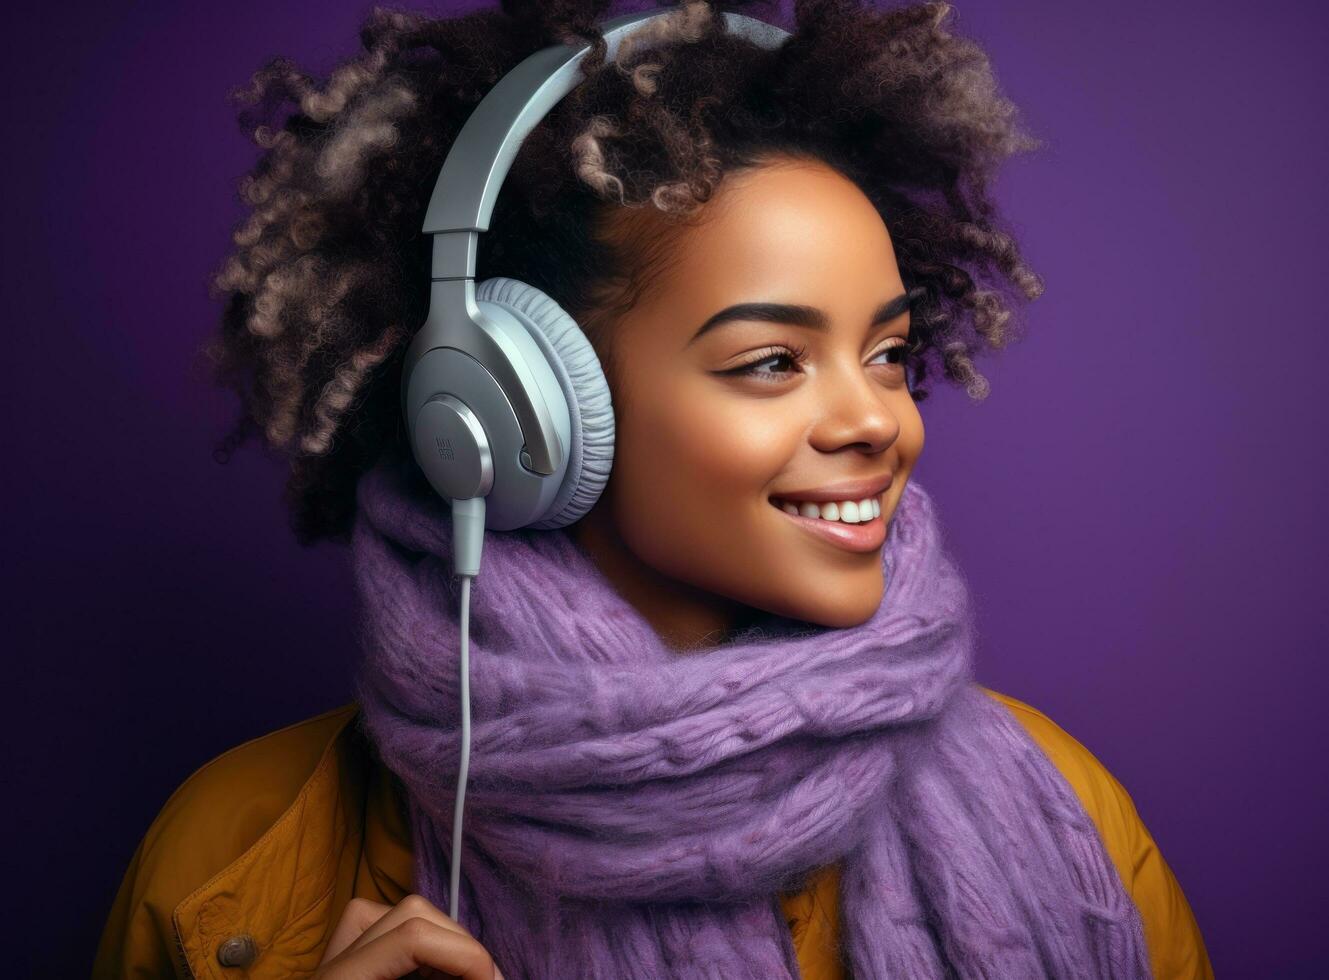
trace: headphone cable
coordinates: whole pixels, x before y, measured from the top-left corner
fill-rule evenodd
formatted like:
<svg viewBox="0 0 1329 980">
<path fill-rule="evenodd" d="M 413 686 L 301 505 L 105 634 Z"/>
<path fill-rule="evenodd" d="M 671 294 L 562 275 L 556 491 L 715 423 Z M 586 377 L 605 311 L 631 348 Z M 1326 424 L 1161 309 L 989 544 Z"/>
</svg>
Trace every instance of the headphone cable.
<svg viewBox="0 0 1329 980">
<path fill-rule="evenodd" d="M 469 608 L 472 582 L 479 572 L 485 524 L 485 497 L 452 500 L 454 572 L 460 579 L 460 677 L 461 737 L 460 762 L 455 800 L 450 867 L 450 917 L 458 923 L 463 814 L 471 743 L 469 670 Z"/>
</svg>

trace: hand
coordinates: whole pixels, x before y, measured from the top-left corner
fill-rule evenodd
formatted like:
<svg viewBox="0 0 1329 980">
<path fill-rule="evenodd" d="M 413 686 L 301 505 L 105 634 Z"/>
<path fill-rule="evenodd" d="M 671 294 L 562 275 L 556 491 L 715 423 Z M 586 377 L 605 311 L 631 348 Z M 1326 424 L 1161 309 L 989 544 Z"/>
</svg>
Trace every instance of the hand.
<svg viewBox="0 0 1329 980">
<path fill-rule="evenodd" d="M 461 926 L 422 896 L 413 893 L 394 906 L 354 897 L 347 905 L 332 934 L 313 980 L 392 980 L 414 974 L 424 977 L 454 980 L 505 980 L 486 949 Z"/>
</svg>

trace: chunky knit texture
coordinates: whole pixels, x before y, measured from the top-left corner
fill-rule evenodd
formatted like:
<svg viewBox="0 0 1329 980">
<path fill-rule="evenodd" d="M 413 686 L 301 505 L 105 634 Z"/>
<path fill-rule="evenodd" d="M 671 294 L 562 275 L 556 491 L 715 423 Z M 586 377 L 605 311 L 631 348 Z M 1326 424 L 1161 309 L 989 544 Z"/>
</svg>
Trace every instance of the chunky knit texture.
<svg viewBox="0 0 1329 980">
<path fill-rule="evenodd" d="M 880 609 L 862 626 L 838 630 L 772 616 L 724 644 L 682 655 L 668 648 L 563 530 L 490 533 L 471 597 L 472 748 L 464 824 L 460 918 L 510 978 L 797 978 L 798 968 L 776 897 L 830 862 L 842 861 L 841 910 L 846 960 L 855 978 L 1149 977 L 1141 922 L 1087 814 L 1058 771 L 1005 710 L 972 682 L 974 626 L 967 584 L 945 551 L 933 501 L 913 480 L 903 492 L 882 552 L 887 587 Z M 353 544 L 365 658 L 356 680 L 367 732 L 410 795 L 418 891 L 446 911 L 453 803 L 460 748 L 458 583 L 451 574 L 449 511 L 408 464 L 386 460 L 362 478 Z"/>
</svg>

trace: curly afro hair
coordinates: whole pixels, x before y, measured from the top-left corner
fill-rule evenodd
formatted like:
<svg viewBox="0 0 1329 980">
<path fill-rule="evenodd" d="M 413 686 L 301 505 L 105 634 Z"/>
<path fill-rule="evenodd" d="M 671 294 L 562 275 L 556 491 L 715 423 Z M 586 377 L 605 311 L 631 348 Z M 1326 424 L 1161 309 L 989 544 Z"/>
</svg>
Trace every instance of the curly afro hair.
<svg viewBox="0 0 1329 980">
<path fill-rule="evenodd" d="M 1010 235 L 997 227 L 988 185 L 1000 162 L 1041 144 L 1016 127 L 1017 108 L 999 93 L 987 57 L 977 45 L 944 30 L 951 6 L 936 1 L 882 10 L 859 0 L 795 0 L 788 41 L 772 51 L 725 32 L 719 3 L 692 0 L 622 43 L 612 63 L 596 24 L 608 15 L 609 0 L 502 0 L 501 7 L 447 19 L 376 7 L 360 30 L 364 52 L 338 65 L 321 84 L 283 58 L 271 59 L 235 97 L 241 126 L 265 152 L 239 186 L 250 215 L 233 232 L 234 247 L 211 281 L 214 295 L 226 298 L 220 327 L 204 348 L 214 379 L 240 395 L 240 417 L 215 450 L 219 462 L 254 434 L 291 462 L 285 495 L 298 541 L 346 540 L 353 516 L 355 483 L 384 451 L 407 452 L 398 406 L 399 358 L 428 311 L 430 240 L 421 231 L 424 211 L 448 149 L 470 112 L 501 77 L 532 52 L 554 43 L 593 45 L 581 64 L 583 82 L 528 135 L 499 196 L 490 230 L 480 237 L 476 280 L 505 275 L 539 286 L 575 318 L 612 365 L 611 326 L 669 254 L 664 236 L 633 233 L 613 217 L 648 210 L 675 225 L 696 214 L 727 174 L 781 155 L 818 159 L 853 179 L 884 216 L 906 288 L 923 287 L 914 305 L 908 363 L 911 394 L 922 401 L 929 361 L 978 400 L 989 388 L 971 360 L 980 347 L 1003 348 L 1014 336 L 1013 309 L 1043 291 Z"/>
</svg>

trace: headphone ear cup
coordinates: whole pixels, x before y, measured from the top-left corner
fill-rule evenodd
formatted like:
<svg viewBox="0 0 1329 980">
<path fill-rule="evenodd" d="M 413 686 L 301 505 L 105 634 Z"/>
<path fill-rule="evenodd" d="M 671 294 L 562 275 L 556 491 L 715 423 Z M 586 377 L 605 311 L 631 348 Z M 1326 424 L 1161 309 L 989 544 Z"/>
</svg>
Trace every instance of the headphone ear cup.
<svg viewBox="0 0 1329 980">
<path fill-rule="evenodd" d="M 570 410 L 571 440 L 563 482 L 544 516 L 528 526 L 537 529 L 553 529 L 571 524 L 586 514 L 599 498 L 608 481 L 614 453 L 615 421 L 609 388 L 602 366 L 588 338 L 574 319 L 543 291 L 526 283 L 506 277 L 495 277 L 476 284 L 475 301 L 499 304 L 521 322 L 544 353 L 562 389 Z"/>
</svg>

